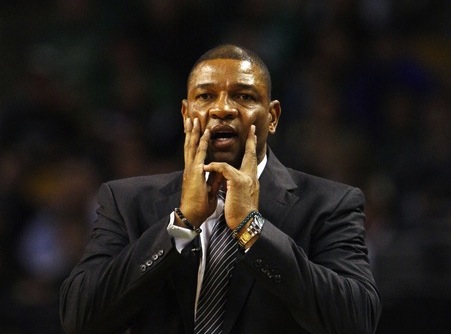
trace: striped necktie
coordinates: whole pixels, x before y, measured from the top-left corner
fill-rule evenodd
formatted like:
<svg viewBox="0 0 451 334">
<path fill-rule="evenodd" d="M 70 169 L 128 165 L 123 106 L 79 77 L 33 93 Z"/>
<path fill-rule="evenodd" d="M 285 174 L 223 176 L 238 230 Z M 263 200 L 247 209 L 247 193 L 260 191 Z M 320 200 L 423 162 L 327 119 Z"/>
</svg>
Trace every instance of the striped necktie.
<svg viewBox="0 0 451 334">
<path fill-rule="evenodd" d="M 194 334 L 214 334 L 221 333 L 229 282 L 235 263 L 238 246 L 232 236 L 232 232 L 226 224 L 223 213 L 221 215 L 213 228 L 209 243 L 207 255 L 206 267 L 197 309 Z"/>
</svg>

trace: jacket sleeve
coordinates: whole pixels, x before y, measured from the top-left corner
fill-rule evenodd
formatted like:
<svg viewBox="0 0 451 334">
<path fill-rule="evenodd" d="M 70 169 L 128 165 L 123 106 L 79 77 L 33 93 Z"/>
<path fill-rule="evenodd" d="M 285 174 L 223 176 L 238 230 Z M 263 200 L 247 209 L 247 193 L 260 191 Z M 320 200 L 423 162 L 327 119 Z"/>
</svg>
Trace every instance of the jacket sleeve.
<svg viewBox="0 0 451 334">
<path fill-rule="evenodd" d="M 300 326 L 312 333 L 334 333 L 353 334 L 374 333 L 381 311 L 380 300 L 369 265 L 365 243 L 364 216 L 363 212 L 364 196 L 358 188 L 350 188 L 337 203 L 334 209 L 326 216 L 319 215 L 315 222 L 311 227 L 311 234 L 306 245 L 292 238 L 270 222 L 266 221 L 259 239 L 242 259 L 247 269 L 263 285 L 287 305 L 293 317 Z M 294 224 L 304 224 L 301 220 Z"/>
<path fill-rule="evenodd" d="M 153 292 L 159 289 L 169 270 L 177 263 L 181 255 L 176 251 L 166 230 L 165 225 L 169 222 L 168 218 L 158 222 L 154 222 L 140 237 L 130 243 L 128 224 L 118 207 L 113 192 L 108 184 L 100 186 L 98 198 L 99 202 L 98 217 L 95 223 L 91 237 L 81 261 L 63 283 L 61 287 L 60 300 L 60 316 L 63 327 L 67 333 L 116 333 L 128 327 L 126 322 L 141 308 L 147 300 L 142 296 L 151 296 Z"/>
</svg>

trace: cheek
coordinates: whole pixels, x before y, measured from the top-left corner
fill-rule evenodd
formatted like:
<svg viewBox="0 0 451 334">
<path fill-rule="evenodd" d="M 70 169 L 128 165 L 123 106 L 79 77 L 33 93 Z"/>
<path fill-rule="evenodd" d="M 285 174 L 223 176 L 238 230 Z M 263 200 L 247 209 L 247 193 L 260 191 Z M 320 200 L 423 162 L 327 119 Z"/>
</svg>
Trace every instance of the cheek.
<svg viewBox="0 0 451 334">
<path fill-rule="evenodd" d="M 268 131 L 270 122 L 270 118 L 267 113 L 257 113 L 250 118 L 251 122 L 251 124 L 255 124 L 257 128 L 257 134 L 267 133 Z"/>
<path fill-rule="evenodd" d="M 260 147 L 266 142 L 268 135 L 267 131 L 260 131 L 256 133 L 257 139 L 257 146 Z"/>
<path fill-rule="evenodd" d="M 198 118 L 200 122 L 201 126 L 201 129 L 204 130 L 207 122 L 207 113 L 205 110 L 197 108 L 196 107 L 195 105 L 191 105 L 188 113 L 189 117 L 193 120 L 196 118 Z"/>
<path fill-rule="evenodd" d="M 249 111 L 245 113 L 243 113 L 243 122 L 248 123 L 249 127 L 252 124 L 256 125 L 258 129 L 259 128 L 263 125 L 264 121 L 263 117 L 261 117 L 261 115 L 258 110 L 254 110 L 256 111 Z"/>
<path fill-rule="evenodd" d="M 197 117 L 202 113 L 203 109 L 199 107 L 196 103 L 191 103 L 188 105 L 189 115 L 192 117 Z"/>
<path fill-rule="evenodd" d="M 261 117 L 256 119 L 254 123 L 256 126 L 256 132 L 258 143 L 259 146 L 263 144 L 266 140 L 268 136 L 269 130 L 269 125 L 270 123 L 269 118 L 263 117 Z"/>
</svg>

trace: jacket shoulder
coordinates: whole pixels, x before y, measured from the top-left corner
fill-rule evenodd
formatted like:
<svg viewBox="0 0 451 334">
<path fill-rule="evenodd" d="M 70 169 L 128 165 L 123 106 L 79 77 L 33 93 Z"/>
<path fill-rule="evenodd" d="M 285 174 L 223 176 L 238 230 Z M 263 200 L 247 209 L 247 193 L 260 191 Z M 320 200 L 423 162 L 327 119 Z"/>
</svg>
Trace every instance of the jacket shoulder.
<svg viewBox="0 0 451 334">
<path fill-rule="evenodd" d="M 300 171 L 289 168 L 287 168 L 288 171 L 297 184 L 300 184 L 304 186 L 320 188 L 318 190 L 340 191 L 348 191 L 352 189 L 358 189 L 357 187 L 341 182 L 326 178 L 310 174 Z"/>
<path fill-rule="evenodd" d="M 148 206 L 148 204 L 160 199 L 169 197 L 180 192 L 181 191 L 182 171 L 172 172 L 172 173 L 133 177 L 108 181 L 102 184 L 99 189 L 98 194 L 99 202 L 104 202 L 103 199 L 107 199 L 113 197 L 115 202 L 126 211 L 132 210 L 137 206 Z"/>
<path fill-rule="evenodd" d="M 304 200 L 308 198 L 314 200 L 315 202 L 319 201 L 334 205 L 349 194 L 359 202 L 364 201 L 364 196 L 360 189 L 356 187 L 329 179 L 309 174 L 299 170 L 284 166 L 270 150 L 267 167 L 268 171 L 267 176 L 268 190 L 272 187 L 282 187 L 292 194 Z"/>
<path fill-rule="evenodd" d="M 140 192 L 143 190 L 149 191 L 153 190 L 173 192 L 180 190 L 181 183 L 177 181 L 181 179 L 182 175 L 182 171 L 170 172 L 172 173 L 140 176 L 126 178 L 107 181 L 103 185 L 107 186 L 114 191 L 118 191 L 128 193 L 130 194 Z"/>
</svg>

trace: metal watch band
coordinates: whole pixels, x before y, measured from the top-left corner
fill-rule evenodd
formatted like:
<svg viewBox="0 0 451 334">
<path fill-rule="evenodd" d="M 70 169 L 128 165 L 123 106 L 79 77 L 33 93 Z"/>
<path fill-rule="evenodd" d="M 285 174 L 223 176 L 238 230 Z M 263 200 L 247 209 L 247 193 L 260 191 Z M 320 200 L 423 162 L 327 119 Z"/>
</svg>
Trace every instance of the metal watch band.
<svg viewBox="0 0 451 334">
<path fill-rule="evenodd" d="M 238 237 L 238 241 L 239 245 L 243 248 L 245 248 L 245 246 L 251 239 L 260 234 L 264 223 L 264 221 L 261 215 L 262 214 L 258 214 L 253 217 L 253 219 L 251 223 L 243 233 Z"/>
</svg>

